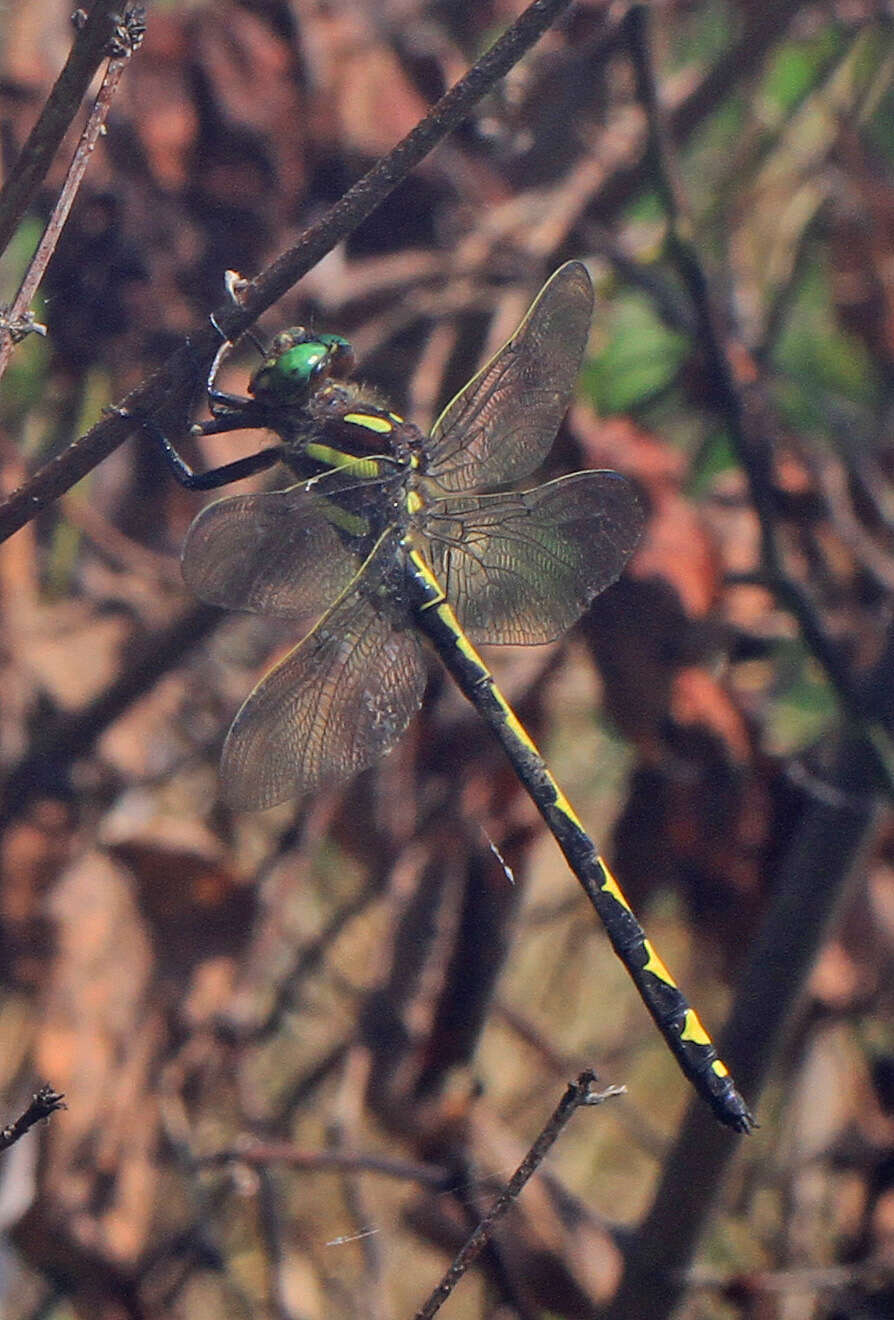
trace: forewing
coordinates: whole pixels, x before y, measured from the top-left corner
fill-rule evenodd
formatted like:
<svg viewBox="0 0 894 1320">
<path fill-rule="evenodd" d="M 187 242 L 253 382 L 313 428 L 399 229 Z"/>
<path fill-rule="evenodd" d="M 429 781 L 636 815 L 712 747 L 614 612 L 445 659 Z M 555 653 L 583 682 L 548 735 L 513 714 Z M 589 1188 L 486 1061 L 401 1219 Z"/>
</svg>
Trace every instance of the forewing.
<svg viewBox="0 0 894 1320">
<path fill-rule="evenodd" d="M 617 578 L 639 541 L 644 516 L 631 484 L 620 473 L 592 470 L 563 477 L 523 493 L 457 497 L 431 503 L 425 525 L 432 566 L 464 629 L 475 643 L 530 644 L 550 642 L 563 634 L 579 617 L 593 599 Z"/>
<path fill-rule="evenodd" d="M 350 584 L 359 566 L 359 558 L 350 552 L 326 515 L 327 501 L 299 486 L 282 491 L 255 493 L 226 498 L 208 505 L 194 520 L 188 532 L 182 554 L 182 569 L 185 582 L 201 599 L 220 607 L 303 620 L 310 626 Z"/>
<path fill-rule="evenodd" d="M 469 491 L 514 482 L 532 473 L 544 460 L 570 402 L 586 344 L 593 308 L 593 290 L 586 268 L 579 262 L 569 262 L 556 271 L 541 291 L 513 337 L 455 397 L 434 425 L 427 447 L 427 473 L 444 491 Z"/>
<path fill-rule="evenodd" d="M 261 810 L 293 797 L 348 779 L 392 749 L 421 703 L 426 678 L 419 645 L 412 629 L 399 629 L 369 601 L 361 588 L 354 588 L 318 624 L 309 635 L 263 678 L 239 710 L 225 741 L 221 765 L 222 793 L 231 806 Z"/>
</svg>

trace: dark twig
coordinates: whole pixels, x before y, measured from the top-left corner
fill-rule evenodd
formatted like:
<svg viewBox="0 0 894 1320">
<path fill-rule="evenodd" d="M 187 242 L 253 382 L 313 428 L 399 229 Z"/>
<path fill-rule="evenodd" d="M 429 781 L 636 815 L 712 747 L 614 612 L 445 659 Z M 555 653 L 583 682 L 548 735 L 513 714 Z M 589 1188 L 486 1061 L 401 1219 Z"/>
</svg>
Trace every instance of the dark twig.
<svg viewBox="0 0 894 1320">
<path fill-rule="evenodd" d="M 123 22 L 110 35 L 108 52 L 112 55 L 95 102 L 83 131 L 52 214 L 23 279 L 17 295 L 6 316 L 10 324 L 6 334 L 0 325 L 0 378 L 5 371 L 16 337 L 14 327 L 26 323 L 31 304 L 67 219 L 96 144 L 102 132 L 126 65 L 141 42 L 144 31 L 141 10 L 129 10 Z"/>
<path fill-rule="evenodd" d="M 491 1234 L 481 1253 L 482 1271 L 489 1281 L 491 1294 L 497 1307 L 506 1309 L 518 1320 L 541 1320 L 542 1312 L 527 1290 L 503 1236 Z M 474 1158 L 468 1150 L 456 1152 L 456 1178 L 454 1196 L 464 1213 L 466 1225 L 471 1229 L 480 1222 L 484 1213 L 485 1187 L 492 1196 L 495 1189 L 492 1180 L 485 1181 L 477 1177 Z"/>
<path fill-rule="evenodd" d="M 444 1190 L 449 1178 L 447 1170 L 443 1167 L 395 1159 L 387 1156 L 344 1149 L 320 1150 L 307 1150 L 287 1141 L 265 1141 L 249 1139 L 232 1148 L 197 1157 L 193 1161 L 195 1168 L 212 1168 L 235 1164 L 241 1164 L 257 1169 L 274 1166 L 312 1172 L 370 1172 L 401 1181 L 408 1181 L 437 1190 Z"/>
<path fill-rule="evenodd" d="M 119 23 L 120 0 L 95 0 L 86 21 L 79 31 L 65 64 L 23 148 L 0 193 L 0 252 L 4 251 L 33 200 L 75 116 L 97 70 L 110 53 L 110 43 L 114 37 Z"/>
<path fill-rule="evenodd" d="M 666 326 L 682 334 L 691 335 L 695 334 L 695 319 L 690 305 L 678 288 L 674 285 L 652 265 L 647 265 L 628 252 L 611 231 L 596 223 L 588 224 L 582 227 L 589 247 L 609 262 L 621 281 L 641 290 Z"/>
<path fill-rule="evenodd" d="M 886 729 L 866 714 L 842 650 L 827 633 L 805 588 L 786 572 L 776 532 L 772 451 L 766 439 L 775 429 L 766 401 L 757 389 L 740 386 L 727 348 L 724 327 L 696 244 L 669 137 L 664 125 L 649 49 L 646 6 L 634 5 L 625 18 L 638 95 L 646 112 L 648 127 L 648 157 L 668 220 L 667 248 L 691 297 L 697 320 L 697 338 L 716 407 L 728 427 L 731 440 L 748 482 L 750 495 L 759 522 L 764 580 L 782 607 L 795 618 L 807 648 L 822 667 L 845 713 L 860 726 L 874 751 L 879 779 L 894 798 L 894 757 Z"/>
<path fill-rule="evenodd" d="M 536 0 L 411 132 L 348 191 L 317 225 L 312 226 L 292 249 L 283 254 L 255 280 L 240 287 L 240 303 L 228 302 L 215 312 L 215 320 L 229 338 L 239 335 L 366 217 L 396 188 L 436 145 L 466 117 L 475 105 L 539 38 L 572 0 Z M 0 542 L 13 534 L 117 448 L 135 427 L 131 419 L 115 411 L 45 466 L 0 506 Z M 124 399 L 124 409 L 135 416 L 151 416 L 184 393 L 219 346 L 219 332 L 210 324 L 171 355 L 163 367 Z"/>
<path fill-rule="evenodd" d="M 417 1313 L 414 1320 L 431 1320 L 487 1243 L 494 1225 L 506 1212 L 519 1195 L 527 1182 L 540 1165 L 561 1131 L 580 1106 L 601 1104 L 606 1100 L 624 1092 L 623 1087 L 610 1087 L 601 1092 L 592 1091 L 596 1079 L 593 1070 L 586 1070 L 580 1074 L 577 1080 L 568 1086 L 565 1093 L 504 1190 L 457 1255 L 443 1278 Z"/>
<path fill-rule="evenodd" d="M 0 1129 L 0 1151 L 5 1150 L 16 1142 L 37 1123 L 47 1118 L 55 1111 L 66 1108 L 63 1093 L 58 1093 L 48 1085 L 44 1085 L 33 1097 L 26 1110 L 14 1121 Z"/>
</svg>

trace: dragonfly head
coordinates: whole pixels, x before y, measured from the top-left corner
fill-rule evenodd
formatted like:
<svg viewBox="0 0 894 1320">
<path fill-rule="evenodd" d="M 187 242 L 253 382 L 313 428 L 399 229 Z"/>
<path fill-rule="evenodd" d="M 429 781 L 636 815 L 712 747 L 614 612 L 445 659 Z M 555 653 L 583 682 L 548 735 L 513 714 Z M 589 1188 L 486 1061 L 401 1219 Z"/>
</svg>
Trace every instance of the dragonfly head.
<svg viewBox="0 0 894 1320">
<path fill-rule="evenodd" d="M 354 365 L 353 349 L 347 340 L 336 334 L 317 334 L 300 327 L 294 327 L 278 334 L 272 343 L 270 353 L 252 377 L 248 389 L 250 394 L 260 402 L 279 405 L 302 405 L 331 378 L 343 379 L 349 375 Z"/>
</svg>

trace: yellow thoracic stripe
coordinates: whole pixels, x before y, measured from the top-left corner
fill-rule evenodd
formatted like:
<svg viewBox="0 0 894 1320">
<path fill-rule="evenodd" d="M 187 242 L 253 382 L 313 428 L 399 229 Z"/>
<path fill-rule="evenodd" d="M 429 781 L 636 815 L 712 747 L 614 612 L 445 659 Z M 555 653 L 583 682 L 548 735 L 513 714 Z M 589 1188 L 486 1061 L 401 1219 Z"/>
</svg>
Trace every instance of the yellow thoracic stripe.
<svg viewBox="0 0 894 1320">
<path fill-rule="evenodd" d="M 351 467 L 358 477 L 365 479 L 373 479 L 381 474 L 381 466 L 377 460 L 372 458 L 364 459 L 326 445 L 310 442 L 305 445 L 305 453 L 313 460 L 335 469 Z"/>
<path fill-rule="evenodd" d="M 394 429 L 392 421 L 375 415 L 360 413 L 344 414 L 343 421 L 360 426 L 379 434 L 388 434 Z"/>
</svg>

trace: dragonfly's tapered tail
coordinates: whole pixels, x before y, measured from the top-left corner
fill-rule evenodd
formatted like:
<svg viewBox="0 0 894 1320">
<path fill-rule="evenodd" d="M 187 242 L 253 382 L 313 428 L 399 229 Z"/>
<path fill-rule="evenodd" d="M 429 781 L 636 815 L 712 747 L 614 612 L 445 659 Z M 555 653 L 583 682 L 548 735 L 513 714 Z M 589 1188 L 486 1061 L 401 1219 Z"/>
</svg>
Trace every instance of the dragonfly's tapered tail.
<svg viewBox="0 0 894 1320">
<path fill-rule="evenodd" d="M 232 805 L 256 810 L 349 778 L 392 748 L 421 702 L 426 676 L 418 633 L 427 634 L 461 687 L 494 731 L 605 925 L 609 938 L 684 1071 L 726 1125 L 747 1132 L 754 1123 L 708 1036 L 640 927 L 614 878 L 475 650 L 475 644 L 538 644 L 558 639 L 623 569 L 643 530 L 643 513 L 631 484 L 615 472 L 580 472 L 523 490 L 489 491 L 525 480 L 543 463 L 571 398 L 592 319 L 593 287 L 583 264 L 569 261 L 547 281 L 513 337 L 449 403 L 427 437 L 362 389 L 345 382 L 354 358 L 346 340 L 296 327 L 279 335 L 243 397 L 220 393 L 209 377 L 210 420 L 196 429 L 204 435 L 252 426 L 277 431 L 280 443 L 208 473 L 194 474 L 164 436 L 158 437 L 176 478 L 194 489 L 212 489 L 281 461 L 298 481 L 287 489 L 239 496 L 211 504 L 193 521 L 183 550 L 186 582 L 208 603 L 291 619 L 302 641 L 260 682 L 239 710 L 226 740 L 222 761 L 223 793 Z"/>
<path fill-rule="evenodd" d="M 620 887 L 547 766 L 537 748 L 493 680 L 489 670 L 465 634 L 432 571 L 417 551 L 409 556 L 420 624 L 460 688 L 493 730 L 602 921 L 616 954 L 623 962 L 656 1023 L 683 1070 L 724 1123 L 744 1133 L 754 1127 L 754 1119 L 738 1093 L 703 1024 L 674 981 L 632 911 Z"/>
</svg>

